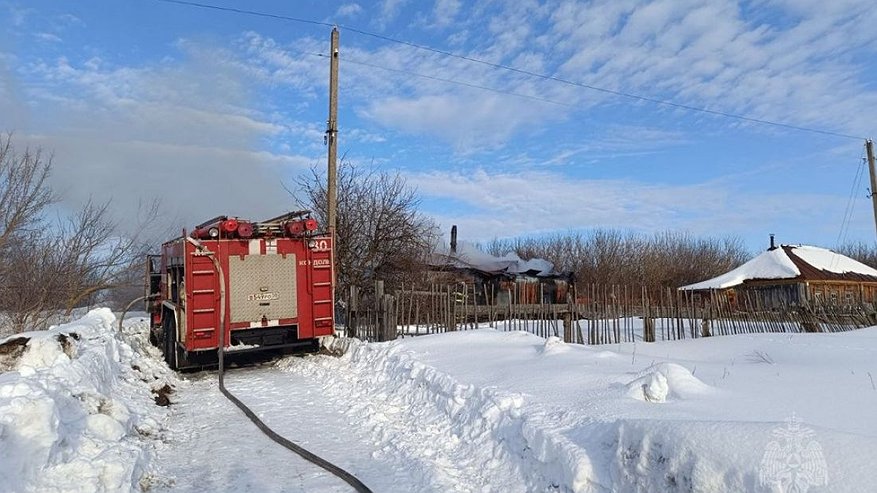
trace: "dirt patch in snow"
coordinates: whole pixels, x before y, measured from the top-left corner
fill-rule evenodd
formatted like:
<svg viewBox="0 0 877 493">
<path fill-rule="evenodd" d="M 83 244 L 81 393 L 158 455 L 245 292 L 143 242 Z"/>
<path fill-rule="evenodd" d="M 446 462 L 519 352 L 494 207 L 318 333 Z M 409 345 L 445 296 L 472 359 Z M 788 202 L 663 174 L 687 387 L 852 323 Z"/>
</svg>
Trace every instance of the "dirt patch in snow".
<svg viewBox="0 0 877 493">
<path fill-rule="evenodd" d="M 161 387 L 152 389 L 156 405 L 164 407 L 170 406 L 173 403 L 170 399 L 170 395 L 174 393 L 174 389 L 168 384 L 166 384 Z"/>
<path fill-rule="evenodd" d="M 338 347 L 334 347 L 330 348 L 329 347 L 321 346 L 317 352 L 311 354 L 315 354 L 329 356 L 338 357 L 342 356 L 345 352 L 343 348 Z"/>
<path fill-rule="evenodd" d="M 0 372 L 8 371 L 14 369 L 18 360 L 25 351 L 26 346 L 30 339 L 27 337 L 18 337 L 7 340 L 0 345 Z"/>
<path fill-rule="evenodd" d="M 73 332 L 69 333 L 61 333 L 57 334 L 57 339 L 60 344 L 63 351 L 68 357 L 72 359 L 75 354 L 75 347 L 71 340 L 78 341 L 80 338 L 79 334 Z"/>
</svg>

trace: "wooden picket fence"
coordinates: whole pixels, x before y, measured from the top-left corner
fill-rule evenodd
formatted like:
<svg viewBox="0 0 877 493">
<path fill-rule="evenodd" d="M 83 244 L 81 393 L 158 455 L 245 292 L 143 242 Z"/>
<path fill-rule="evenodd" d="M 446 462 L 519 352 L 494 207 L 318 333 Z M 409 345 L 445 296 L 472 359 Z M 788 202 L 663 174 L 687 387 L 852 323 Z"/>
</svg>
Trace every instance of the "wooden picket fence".
<svg viewBox="0 0 877 493">
<path fill-rule="evenodd" d="M 353 287 L 348 294 L 345 322 L 348 335 L 372 341 L 388 341 L 400 336 L 413 336 L 489 327 L 499 330 L 524 330 L 543 337 L 558 337 L 569 343 L 596 344 L 643 341 L 648 342 L 751 333 L 837 332 L 877 325 L 875 307 L 868 303 L 852 305 L 811 304 L 807 306 L 771 306 L 755 294 L 742 295 L 733 303 L 715 293 L 705 296 L 668 289 L 650 292 L 642 286 L 577 285 L 571 288 L 567 303 L 519 303 L 513 289 L 499 297 L 492 295 L 484 296 L 471 285 L 459 284 L 450 285 L 404 286 L 392 293 L 386 293 L 381 281 L 365 289 Z"/>
<path fill-rule="evenodd" d="M 396 296 L 384 293 L 384 281 L 376 281 L 371 290 L 364 290 L 357 286 L 351 286 L 346 303 L 344 322 L 346 336 L 377 342 L 392 340 L 397 337 L 398 315 Z"/>
</svg>

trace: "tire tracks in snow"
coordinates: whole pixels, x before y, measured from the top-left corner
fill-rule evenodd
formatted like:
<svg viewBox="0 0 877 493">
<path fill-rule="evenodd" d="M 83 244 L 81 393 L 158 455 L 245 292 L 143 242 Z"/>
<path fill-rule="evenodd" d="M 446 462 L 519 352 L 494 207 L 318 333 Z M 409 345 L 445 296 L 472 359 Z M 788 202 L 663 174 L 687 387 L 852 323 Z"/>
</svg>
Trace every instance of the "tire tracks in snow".
<svg viewBox="0 0 877 493">
<path fill-rule="evenodd" d="M 269 493 L 292 492 L 349 492 L 350 487 L 334 476 L 282 448 L 265 436 L 230 402 L 218 391 L 215 373 L 201 373 L 179 383 L 167 428 L 170 439 L 158 449 L 155 463 L 160 479 L 152 491 L 194 492 L 204 491 Z M 334 402 L 327 400 L 319 383 L 308 377 L 280 371 L 272 365 L 254 368 L 234 369 L 226 374 L 226 385 L 237 395 L 272 429 L 291 440 L 317 452 L 351 471 L 376 491 L 399 491 L 390 485 L 412 483 L 412 478 L 403 471 L 395 471 L 394 465 L 373 460 L 370 442 L 350 426 L 343 408 L 333 408 Z"/>
</svg>

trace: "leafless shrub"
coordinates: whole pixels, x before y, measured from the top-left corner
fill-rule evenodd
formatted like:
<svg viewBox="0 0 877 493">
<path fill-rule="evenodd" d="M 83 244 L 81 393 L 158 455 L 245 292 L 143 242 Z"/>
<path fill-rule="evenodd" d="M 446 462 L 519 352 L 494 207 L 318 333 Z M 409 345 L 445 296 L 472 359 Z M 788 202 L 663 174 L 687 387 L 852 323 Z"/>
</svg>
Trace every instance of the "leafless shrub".
<svg viewBox="0 0 877 493">
<path fill-rule="evenodd" d="M 4 327 L 0 327 L 0 333 L 43 328 L 60 314 L 70 315 L 74 308 L 95 303 L 110 290 L 120 288 L 132 279 L 125 277 L 132 265 L 141 265 L 145 246 L 141 238 L 142 225 L 156 219 L 157 205 L 143 208 L 138 222 L 129 234 L 122 234 L 118 224 L 110 218 L 109 203 L 97 204 L 90 201 L 70 217 L 51 220 L 47 217 L 47 208 L 57 200 L 46 181 L 51 169 L 51 157 L 46 157 L 41 150 L 26 149 L 22 154 L 15 151 L 11 135 L 0 136 L 0 226 L 4 229 L 0 233 L 0 310 L 5 314 Z"/>
<path fill-rule="evenodd" d="M 409 186 L 401 176 L 356 166 L 343 159 L 338 170 L 335 260 L 337 267 L 337 291 L 342 297 L 350 285 L 365 286 L 372 280 L 383 280 L 393 284 L 422 272 L 424 258 L 433 242 L 436 227 L 428 218 L 417 210 L 419 200 L 414 189 Z M 302 206 L 314 211 L 321 224 L 327 224 L 325 177 L 315 167 L 310 175 L 299 180 L 298 185 L 303 194 Z"/>
<path fill-rule="evenodd" d="M 7 312 L 12 325 L 20 330 L 26 328 L 39 328 L 46 325 L 59 313 L 69 316 L 74 308 L 94 304 L 102 300 L 108 291 L 133 285 L 142 286 L 142 260 L 147 247 L 136 235 L 124 236 L 118 234 L 118 225 L 108 217 L 108 204 L 98 205 L 88 202 L 74 217 L 54 223 L 47 223 L 45 228 L 22 235 L 7 246 L 3 261 L 8 267 L 3 278 L 0 307 Z M 136 277 L 131 275 L 135 270 L 140 273 Z"/>
</svg>

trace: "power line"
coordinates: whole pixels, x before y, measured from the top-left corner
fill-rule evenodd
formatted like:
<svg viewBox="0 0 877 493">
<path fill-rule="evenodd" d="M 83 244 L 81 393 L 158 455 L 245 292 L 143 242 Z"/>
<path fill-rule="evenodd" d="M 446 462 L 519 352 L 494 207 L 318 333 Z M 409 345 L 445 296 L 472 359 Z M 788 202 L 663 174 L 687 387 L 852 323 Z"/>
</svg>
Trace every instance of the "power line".
<svg viewBox="0 0 877 493">
<path fill-rule="evenodd" d="M 836 243 L 838 248 L 842 246 L 846 241 L 856 201 L 857 190 L 861 184 L 861 180 L 864 174 L 864 170 L 866 161 L 863 150 L 863 155 L 859 160 L 859 164 L 852 184 L 847 204 Z"/>
<path fill-rule="evenodd" d="M 538 101 L 556 105 L 574 108 L 578 106 L 576 105 L 557 101 L 537 96 L 500 89 L 457 80 L 438 77 L 409 71 L 400 69 L 395 69 L 366 62 L 358 61 L 353 59 L 345 58 L 344 62 L 378 69 L 401 74 L 413 76 L 430 80 L 459 85 L 472 88 Z M 324 54 L 319 54 L 320 57 L 329 57 Z"/>
<path fill-rule="evenodd" d="M 758 118 L 749 117 L 733 113 L 694 106 L 656 98 L 605 88 L 546 74 L 542 74 L 528 70 L 493 62 L 387 36 L 350 26 L 268 13 L 244 9 L 225 7 L 183 0 L 155 0 L 162 2 L 276 19 L 330 27 L 338 27 L 362 35 L 430 52 L 532 77 L 555 82 L 616 96 L 690 111 L 703 113 L 753 123 L 772 126 L 794 130 L 857 140 L 866 140 L 863 137 L 837 132 L 807 127 Z"/>
<path fill-rule="evenodd" d="M 538 96 L 511 91 L 488 86 L 481 85 L 454 79 L 443 78 L 401 69 L 397 69 L 349 58 L 345 58 L 343 62 L 377 69 L 399 74 L 406 75 L 452 84 L 459 85 L 471 88 L 538 101 L 565 107 L 576 108 L 580 106 L 571 103 L 567 103 Z M 308 52 L 295 50 L 286 50 L 289 52 L 304 55 L 325 58 L 329 58 L 328 54 Z"/>
<path fill-rule="evenodd" d="M 183 0 L 155 0 L 161 2 L 182 5 L 206 9 L 242 14 L 268 18 L 304 23 L 329 27 L 334 27 L 335 25 L 331 23 L 281 15 L 268 13 L 236 8 L 220 6 L 202 3 Z"/>
</svg>

